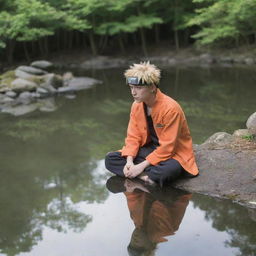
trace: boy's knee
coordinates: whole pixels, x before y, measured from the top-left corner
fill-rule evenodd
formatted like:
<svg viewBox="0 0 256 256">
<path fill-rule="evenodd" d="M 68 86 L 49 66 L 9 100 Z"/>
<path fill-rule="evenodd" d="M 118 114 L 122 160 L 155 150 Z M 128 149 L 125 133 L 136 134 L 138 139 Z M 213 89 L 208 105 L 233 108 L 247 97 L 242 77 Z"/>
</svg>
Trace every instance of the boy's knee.
<svg viewBox="0 0 256 256">
<path fill-rule="evenodd" d="M 120 153 L 118 152 L 108 152 L 105 157 L 105 166 L 109 171 L 109 169 L 114 163 L 117 159 L 119 156 L 120 158 Z"/>
</svg>

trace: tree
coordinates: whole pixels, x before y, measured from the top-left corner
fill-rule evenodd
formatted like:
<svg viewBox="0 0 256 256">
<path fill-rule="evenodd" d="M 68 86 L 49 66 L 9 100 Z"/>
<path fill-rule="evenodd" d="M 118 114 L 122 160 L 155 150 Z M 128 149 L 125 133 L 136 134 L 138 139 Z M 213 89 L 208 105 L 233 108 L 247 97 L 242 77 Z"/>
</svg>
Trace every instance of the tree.
<svg viewBox="0 0 256 256">
<path fill-rule="evenodd" d="M 41 38 L 54 34 L 57 22 L 56 21 L 61 18 L 63 14 L 57 11 L 47 3 L 43 3 L 38 0 L 14 0 L 16 1 L 10 2 L 5 6 L 7 10 L 0 12 L 0 47 L 7 47 L 8 57 L 9 62 L 12 62 L 14 47 L 16 41 L 24 42 L 38 40 Z M 26 54 L 28 54 L 26 48 L 25 49 Z"/>
<path fill-rule="evenodd" d="M 215 43 L 225 39 L 225 40 L 230 39 L 238 42 L 239 38 L 242 37 L 247 41 L 246 36 L 253 35 L 255 38 L 256 30 L 256 17 L 255 15 L 256 1 L 254 0 L 243 1 L 239 0 L 230 1 L 224 0 L 219 0 L 215 1 L 211 0 L 193 0 L 193 2 L 200 5 L 198 9 L 196 9 L 196 14 L 188 23 L 189 26 L 196 25 L 200 27 L 200 31 L 196 33 L 193 37 L 198 40 L 199 44 L 205 45 Z"/>
</svg>

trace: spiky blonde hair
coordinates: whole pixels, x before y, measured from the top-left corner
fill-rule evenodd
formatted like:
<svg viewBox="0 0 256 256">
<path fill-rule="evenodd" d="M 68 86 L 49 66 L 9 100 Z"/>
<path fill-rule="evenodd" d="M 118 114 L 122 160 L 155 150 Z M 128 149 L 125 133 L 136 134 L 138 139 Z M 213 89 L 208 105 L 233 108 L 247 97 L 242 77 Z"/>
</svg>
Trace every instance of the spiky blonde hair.
<svg viewBox="0 0 256 256">
<path fill-rule="evenodd" d="M 126 78 L 131 77 L 136 77 L 143 83 L 145 83 L 149 85 L 152 84 L 158 85 L 160 80 L 161 74 L 160 76 L 160 71 L 156 66 L 152 64 L 151 65 L 149 61 L 145 62 L 140 62 L 140 64 L 133 64 L 130 68 L 125 71 L 124 75 Z"/>
</svg>

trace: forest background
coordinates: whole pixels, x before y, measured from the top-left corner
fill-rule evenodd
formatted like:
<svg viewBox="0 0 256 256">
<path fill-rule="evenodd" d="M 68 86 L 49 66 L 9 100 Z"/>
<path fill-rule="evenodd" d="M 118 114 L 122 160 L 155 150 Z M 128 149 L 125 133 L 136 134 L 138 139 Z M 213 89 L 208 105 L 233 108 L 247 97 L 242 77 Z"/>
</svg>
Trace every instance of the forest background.
<svg viewBox="0 0 256 256">
<path fill-rule="evenodd" d="M 163 45 L 176 51 L 189 46 L 225 49 L 256 46 L 256 0 L 121 0 L 0 0 L 0 62 L 11 63 L 15 61 L 25 59 L 29 60 L 41 56 L 47 57 L 52 54 L 71 51 L 75 49 L 94 55 L 110 54 L 117 53 L 126 55 L 133 46 L 139 48 L 142 55 L 148 56 L 150 47 Z"/>
</svg>

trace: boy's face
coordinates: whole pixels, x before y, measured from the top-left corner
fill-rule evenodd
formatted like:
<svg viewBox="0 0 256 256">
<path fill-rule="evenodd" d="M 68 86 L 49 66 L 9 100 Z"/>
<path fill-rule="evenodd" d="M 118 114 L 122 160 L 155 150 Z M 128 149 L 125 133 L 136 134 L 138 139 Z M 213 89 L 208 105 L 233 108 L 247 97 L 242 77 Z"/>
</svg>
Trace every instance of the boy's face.
<svg viewBox="0 0 256 256">
<path fill-rule="evenodd" d="M 155 90 L 155 85 L 145 86 L 137 85 L 133 85 L 129 84 L 130 90 L 135 102 L 139 103 L 142 102 L 147 102 L 152 96 L 152 91 Z"/>
</svg>

